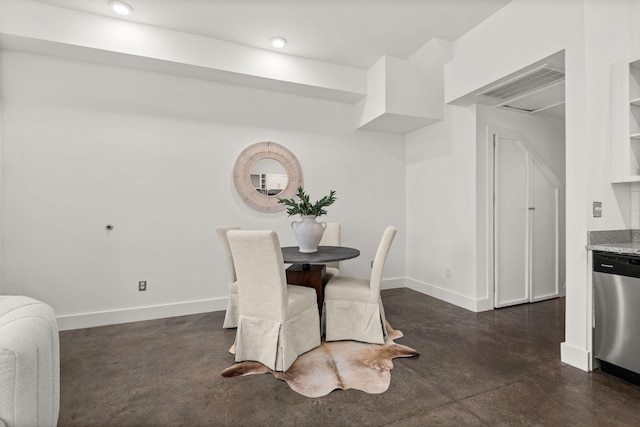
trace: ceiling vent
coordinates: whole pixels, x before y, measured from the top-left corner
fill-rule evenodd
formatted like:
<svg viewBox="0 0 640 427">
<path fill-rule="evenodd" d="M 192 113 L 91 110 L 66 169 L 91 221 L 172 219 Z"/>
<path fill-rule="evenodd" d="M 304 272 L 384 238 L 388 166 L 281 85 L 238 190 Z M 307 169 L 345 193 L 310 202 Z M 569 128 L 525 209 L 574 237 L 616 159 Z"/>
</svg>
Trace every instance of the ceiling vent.
<svg viewBox="0 0 640 427">
<path fill-rule="evenodd" d="M 547 64 L 543 65 L 500 83 L 477 94 L 493 99 L 492 106 L 507 108 L 525 112 L 534 113 L 564 104 L 564 72 Z"/>
<path fill-rule="evenodd" d="M 564 72 L 546 64 L 492 87 L 478 94 L 491 97 L 498 98 L 504 101 L 510 100 L 533 92 L 549 86 L 560 81 L 564 81 Z"/>
</svg>

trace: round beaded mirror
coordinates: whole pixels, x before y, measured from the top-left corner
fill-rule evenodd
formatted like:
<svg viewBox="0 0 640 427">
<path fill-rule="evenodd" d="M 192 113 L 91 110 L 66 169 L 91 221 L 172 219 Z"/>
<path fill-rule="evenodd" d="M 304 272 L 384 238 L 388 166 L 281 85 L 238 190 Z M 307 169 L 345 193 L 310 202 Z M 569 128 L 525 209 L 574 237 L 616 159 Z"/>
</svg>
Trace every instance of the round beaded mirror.
<svg viewBox="0 0 640 427">
<path fill-rule="evenodd" d="M 278 198 L 292 198 L 296 193 L 298 187 L 303 186 L 302 172 L 298 161 L 291 151 L 279 144 L 267 141 L 253 144 L 243 150 L 236 160 L 233 171 L 233 178 L 236 189 L 244 203 L 256 210 L 264 212 L 276 212 L 284 210 L 286 206 L 278 203 Z"/>
</svg>

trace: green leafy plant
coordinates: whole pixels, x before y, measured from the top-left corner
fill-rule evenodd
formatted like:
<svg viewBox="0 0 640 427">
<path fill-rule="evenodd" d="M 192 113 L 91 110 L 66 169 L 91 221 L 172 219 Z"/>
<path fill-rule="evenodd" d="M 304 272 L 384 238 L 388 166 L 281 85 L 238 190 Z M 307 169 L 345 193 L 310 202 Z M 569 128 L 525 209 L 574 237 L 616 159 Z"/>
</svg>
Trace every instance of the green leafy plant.
<svg viewBox="0 0 640 427">
<path fill-rule="evenodd" d="M 295 197 L 297 197 L 298 201 L 294 198 L 288 199 L 278 198 L 278 202 L 288 206 L 287 210 L 288 216 L 297 215 L 308 215 L 319 216 L 324 215 L 327 213 L 324 208 L 334 203 L 336 199 L 334 190 L 330 191 L 329 195 L 324 197 L 312 204 L 309 195 L 307 195 L 302 187 L 298 187 L 297 193 Z"/>
</svg>

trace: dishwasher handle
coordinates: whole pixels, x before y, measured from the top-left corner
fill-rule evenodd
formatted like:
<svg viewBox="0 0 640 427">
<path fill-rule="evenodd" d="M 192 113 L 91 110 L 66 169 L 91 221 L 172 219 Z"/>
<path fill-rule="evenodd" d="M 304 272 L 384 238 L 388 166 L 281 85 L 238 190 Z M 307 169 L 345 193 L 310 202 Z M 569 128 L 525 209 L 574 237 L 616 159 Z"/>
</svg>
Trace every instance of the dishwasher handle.
<svg viewBox="0 0 640 427">
<path fill-rule="evenodd" d="M 632 255 L 602 252 L 594 252 L 593 257 L 593 268 L 594 272 L 598 272 L 618 275 L 632 277 L 636 277 L 640 278 L 640 256 Z"/>
</svg>

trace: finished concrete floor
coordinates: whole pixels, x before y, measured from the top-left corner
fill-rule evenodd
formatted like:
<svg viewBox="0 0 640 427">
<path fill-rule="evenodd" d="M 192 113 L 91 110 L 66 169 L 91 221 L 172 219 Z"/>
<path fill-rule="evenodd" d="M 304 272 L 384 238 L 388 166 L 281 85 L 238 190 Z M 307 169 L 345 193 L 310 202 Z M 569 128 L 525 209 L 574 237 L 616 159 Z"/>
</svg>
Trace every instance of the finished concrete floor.
<svg viewBox="0 0 640 427">
<path fill-rule="evenodd" d="M 564 299 L 559 299 L 479 313 L 474 313 L 408 289 L 393 289 L 382 293 L 388 321 L 406 336 L 395 341 L 420 351 L 420 358 L 394 360 L 390 388 L 381 395 L 371 395 L 355 390 L 336 390 L 322 398 L 306 398 L 269 374 L 224 379 L 219 372 L 233 364 L 233 356 L 227 352 L 234 339 L 235 330 L 222 330 L 224 312 L 219 312 L 61 332 L 61 385 L 60 426 L 121 426 L 166 425 L 201 426 L 424 426 L 428 425 L 581 426 L 640 426 L 640 387 L 599 371 L 587 373 L 560 362 L 560 344 L 564 338 Z"/>
</svg>

